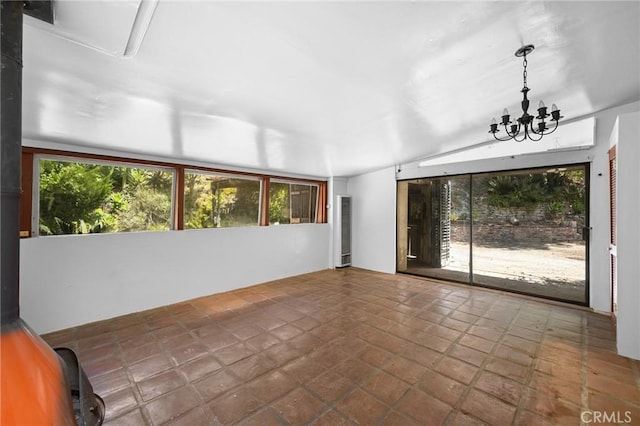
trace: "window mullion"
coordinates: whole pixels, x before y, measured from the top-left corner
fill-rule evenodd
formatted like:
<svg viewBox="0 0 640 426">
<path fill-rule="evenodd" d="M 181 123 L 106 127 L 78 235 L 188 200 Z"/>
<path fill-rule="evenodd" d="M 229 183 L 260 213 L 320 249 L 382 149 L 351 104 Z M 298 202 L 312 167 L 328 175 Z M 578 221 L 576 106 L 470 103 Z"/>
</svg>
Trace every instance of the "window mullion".
<svg viewBox="0 0 640 426">
<path fill-rule="evenodd" d="M 269 224 L 270 186 L 270 177 L 262 177 L 262 184 L 260 218 L 260 226 L 268 226 Z"/>
<path fill-rule="evenodd" d="M 32 210 L 33 184 L 34 154 L 23 152 L 22 155 L 21 198 L 20 205 L 21 209 L 20 218 L 20 237 L 30 237 L 32 234 Z"/>
<path fill-rule="evenodd" d="M 184 210 L 185 188 L 185 168 L 181 166 L 177 166 L 175 169 L 175 175 L 174 208 L 175 215 L 174 218 L 174 230 L 184 230 Z"/>
</svg>

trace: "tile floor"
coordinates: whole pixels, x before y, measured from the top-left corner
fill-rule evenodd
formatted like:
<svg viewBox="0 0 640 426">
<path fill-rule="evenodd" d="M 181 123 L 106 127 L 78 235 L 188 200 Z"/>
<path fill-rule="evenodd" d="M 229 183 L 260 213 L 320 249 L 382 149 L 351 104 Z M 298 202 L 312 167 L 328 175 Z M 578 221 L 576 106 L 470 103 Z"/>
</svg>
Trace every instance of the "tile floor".
<svg viewBox="0 0 640 426">
<path fill-rule="evenodd" d="M 53 347 L 67 346 L 76 350 L 96 392 L 107 402 L 105 425 L 284 425 L 289 424 L 342 425 L 355 424 L 370 425 L 577 424 L 591 422 L 598 412 L 640 424 L 640 363 L 616 355 L 614 337 L 609 319 L 582 309 L 538 301 L 534 299 L 403 275 L 389 275 L 351 268 L 303 275 L 56 332 L 43 336 Z"/>
</svg>

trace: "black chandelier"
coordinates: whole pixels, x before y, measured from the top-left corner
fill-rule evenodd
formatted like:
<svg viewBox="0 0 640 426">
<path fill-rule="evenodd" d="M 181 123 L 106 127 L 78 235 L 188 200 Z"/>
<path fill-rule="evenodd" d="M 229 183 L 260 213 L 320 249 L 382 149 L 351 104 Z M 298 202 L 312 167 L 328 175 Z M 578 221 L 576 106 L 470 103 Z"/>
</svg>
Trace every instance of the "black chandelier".
<svg viewBox="0 0 640 426">
<path fill-rule="evenodd" d="M 517 118 L 514 122 L 510 121 L 510 116 L 508 111 L 505 107 L 502 117 L 501 125 L 503 125 L 508 137 L 502 139 L 496 136 L 496 133 L 500 131 L 495 118 L 491 121 L 489 133 L 493 134 L 494 138 L 499 141 L 515 140 L 517 142 L 521 142 L 528 138 L 533 141 L 539 141 L 545 135 L 552 133 L 557 129 L 559 120 L 564 117 L 560 116 L 560 111 L 555 104 L 552 105 L 551 114 L 547 114 L 547 108 L 541 100 L 537 110 L 539 115 L 535 116 L 528 114 L 529 102 L 527 94 L 530 89 L 527 86 L 527 55 L 531 53 L 534 49 L 534 45 L 527 45 L 518 49 L 515 53 L 515 57 L 523 57 L 523 87 L 521 91 L 523 94 L 523 99 L 521 103 L 523 113 L 521 117 Z M 556 123 L 551 130 L 545 121 L 546 117 L 551 117 L 551 121 Z M 534 124 L 534 119 L 539 121 Z"/>
</svg>

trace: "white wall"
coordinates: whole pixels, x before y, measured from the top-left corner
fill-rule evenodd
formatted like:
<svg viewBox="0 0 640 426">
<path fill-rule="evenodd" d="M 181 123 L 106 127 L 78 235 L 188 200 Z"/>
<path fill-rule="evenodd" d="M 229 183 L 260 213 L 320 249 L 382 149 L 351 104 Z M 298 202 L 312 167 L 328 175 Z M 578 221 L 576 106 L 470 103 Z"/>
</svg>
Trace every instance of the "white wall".
<svg viewBox="0 0 640 426">
<path fill-rule="evenodd" d="M 617 335 L 618 352 L 622 355 L 634 358 L 640 359 L 640 286 L 639 282 L 640 272 L 640 161 L 640 113 L 620 115 L 618 123 L 617 170 L 617 255 L 618 296 Z"/>
<path fill-rule="evenodd" d="M 396 185 L 394 168 L 389 168 L 350 178 L 348 182 L 348 191 L 352 198 L 352 266 L 388 273 L 395 273 L 396 269 L 395 258 L 396 248 Z"/>
<path fill-rule="evenodd" d="M 330 228 L 328 224 L 299 224 L 293 225 L 157 232 L 40 237 L 21 240 L 21 317 L 39 334 L 207 295 L 248 286 L 267 281 L 328 268 L 327 254 L 329 250 Z"/>
<path fill-rule="evenodd" d="M 609 244 L 610 240 L 609 184 L 609 162 L 608 151 L 610 147 L 611 134 L 616 124 L 617 116 L 640 109 L 640 103 L 634 103 L 617 108 L 606 110 L 596 115 L 596 145 L 593 160 L 591 164 L 590 213 L 590 221 L 592 227 L 590 253 L 590 263 L 591 307 L 595 310 L 609 313 L 611 309 L 610 262 Z"/>
</svg>

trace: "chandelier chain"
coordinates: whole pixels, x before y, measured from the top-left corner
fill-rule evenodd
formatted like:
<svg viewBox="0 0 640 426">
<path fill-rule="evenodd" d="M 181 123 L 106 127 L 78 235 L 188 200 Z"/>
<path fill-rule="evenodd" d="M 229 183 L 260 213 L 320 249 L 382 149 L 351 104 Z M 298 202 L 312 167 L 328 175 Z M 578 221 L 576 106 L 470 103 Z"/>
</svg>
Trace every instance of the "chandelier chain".
<svg viewBox="0 0 640 426">
<path fill-rule="evenodd" d="M 526 55 L 525 53 L 523 60 L 523 68 L 524 66 L 523 72 L 523 76 L 524 88 L 527 88 L 527 60 Z"/>
</svg>

